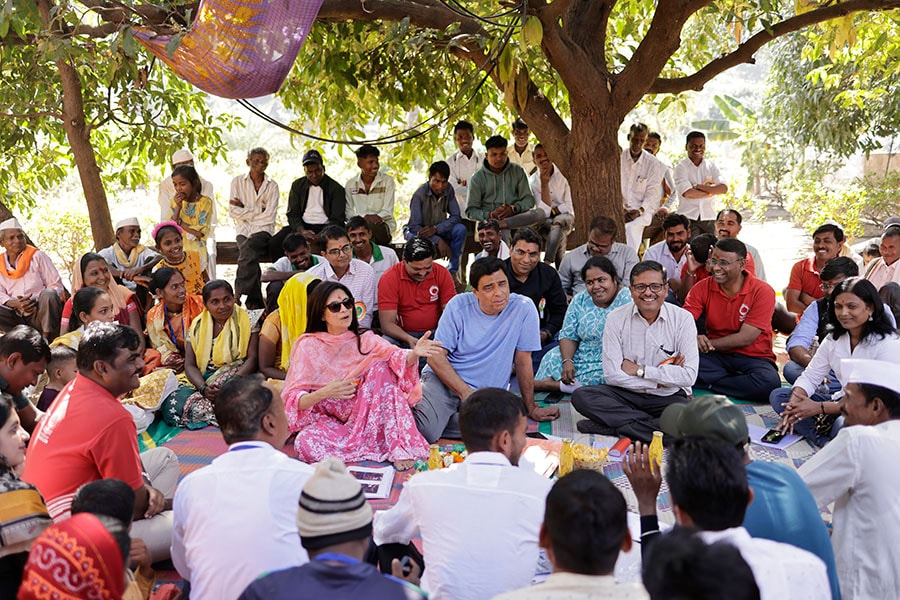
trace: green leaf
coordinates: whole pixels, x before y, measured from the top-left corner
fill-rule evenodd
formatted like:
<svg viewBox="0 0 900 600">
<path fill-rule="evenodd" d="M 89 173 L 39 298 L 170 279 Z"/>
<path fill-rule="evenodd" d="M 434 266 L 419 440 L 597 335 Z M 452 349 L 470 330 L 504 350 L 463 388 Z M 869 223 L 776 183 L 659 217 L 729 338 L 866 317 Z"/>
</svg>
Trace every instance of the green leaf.
<svg viewBox="0 0 900 600">
<path fill-rule="evenodd" d="M 663 113 L 675 100 L 677 96 L 671 95 L 667 95 L 669 96 L 664 97 L 660 103 L 658 108 L 658 112 Z"/>
<path fill-rule="evenodd" d="M 128 57 L 135 57 L 135 40 L 133 36 L 131 27 L 127 27 L 122 30 L 122 46 L 125 53 Z"/>
</svg>

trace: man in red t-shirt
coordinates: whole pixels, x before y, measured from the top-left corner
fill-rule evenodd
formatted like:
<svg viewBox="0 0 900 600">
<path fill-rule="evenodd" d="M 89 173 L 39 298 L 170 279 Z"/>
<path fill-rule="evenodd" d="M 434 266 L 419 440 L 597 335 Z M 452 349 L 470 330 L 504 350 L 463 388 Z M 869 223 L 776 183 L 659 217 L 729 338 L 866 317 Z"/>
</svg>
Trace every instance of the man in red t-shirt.
<svg viewBox="0 0 900 600">
<path fill-rule="evenodd" d="M 844 242 L 844 232 L 837 224 L 827 223 L 817 228 L 813 234 L 813 256 L 799 261 L 793 265 L 787 287 L 784 296 L 788 310 L 799 315 L 814 301 L 823 297 L 824 293 L 821 288 L 819 273 L 827 261 L 841 255 Z"/>
<path fill-rule="evenodd" d="M 94 323 L 86 331 L 80 343 L 76 363 L 79 372 L 73 380 L 62 389 L 49 410 L 40 421 L 28 447 L 22 479 L 36 486 L 46 501 L 50 516 L 56 520 L 68 518 L 73 497 L 81 486 L 92 481 L 109 478 L 122 480 L 135 490 L 134 522 L 131 535 L 144 541 L 154 561 L 168 559 L 172 528 L 171 500 L 179 472 L 177 456 L 169 449 L 158 448 L 139 455 L 136 428 L 130 414 L 117 399 L 139 386 L 139 376 L 144 365 L 139 349 L 141 340 L 132 328 L 113 323 Z"/>
<path fill-rule="evenodd" d="M 429 238 L 415 237 L 406 242 L 401 263 L 393 266 L 386 271 L 379 281 L 378 292 L 379 317 L 383 334 L 391 342 L 405 348 L 412 348 L 423 334 L 428 331 L 434 332 L 444 308 L 456 292 L 452 277 L 446 268 L 438 264 L 434 264 L 435 246 Z"/>
<path fill-rule="evenodd" d="M 705 328 L 698 322 L 698 344 L 700 359 L 696 386 L 718 393 L 756 402 L 767 402 L 770 392 L 781 385 L 772 347 L 773 333 L 771 323 L 775 305 L 775 294 L 771 286 L 748 273 L 745 268 L 747 253 L 746 246 L 738 240 L 724 237 L 715 244 L 707 264 L 711 276 L 697 283 L 686 296 L 684 307 L 697 319 L 705 318 Z"/>
</svg>

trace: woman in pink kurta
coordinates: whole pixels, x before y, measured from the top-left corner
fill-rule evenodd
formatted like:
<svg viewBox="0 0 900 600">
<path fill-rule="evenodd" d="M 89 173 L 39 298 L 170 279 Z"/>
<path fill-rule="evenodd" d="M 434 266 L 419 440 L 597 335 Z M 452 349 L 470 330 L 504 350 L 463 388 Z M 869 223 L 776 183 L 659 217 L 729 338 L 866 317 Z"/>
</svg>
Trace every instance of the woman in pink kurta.
<svg viewBox="0 0 900 600">
<path fill-rule="evenodd" d="M 412 350 L 399 349 L 370 331 L 359 334 L 355 303 L 349 290 L 341 284 L 327 281 L 319 284 L 310 295 L 307 307 L 307 332 L 298 339 L 291 352 L 290 363 L 282 393 L 291 431 L 298 431 L 295 446 L 301 460 L 308 462 L 318 461 L 328 456 L 336 456 L 346 461 L 391 461 L 400 470 L 409 468 L 415 459 L 428 457 L 429 445 L 417 430 L 410 407 L 421 399 L 421 388 L 417 367 L 419 357 L 427 357 L 439 351 L 439 345 L 426 334 Z"/>
</svg>

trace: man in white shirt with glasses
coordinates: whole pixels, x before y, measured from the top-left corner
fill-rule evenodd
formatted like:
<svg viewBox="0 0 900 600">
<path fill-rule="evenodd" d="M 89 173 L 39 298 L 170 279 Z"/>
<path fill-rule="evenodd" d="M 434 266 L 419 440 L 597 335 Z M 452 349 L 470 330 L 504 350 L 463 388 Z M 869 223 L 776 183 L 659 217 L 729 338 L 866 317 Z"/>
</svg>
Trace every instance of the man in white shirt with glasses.
<svg viewBox="0 0 900 600">
<path fill-rule="evenodd" d="M 606 384 L 580 387 L 572 395 L 573 407 L 588 418 L 577 423 L 577 429 L 583 433 L 623 436 L 650 443 L 654 431 L 659 430 L 659 417 L 668 405 L 688 402 L 691 387 L 696 379 L 699 362 L 696 327 L 693 317 L 687 311 L 665 301 L 667 290 L 666 272 L 662 265 L 654 261 L 642 261 L 631 270 L 630 287 L 633 303 L 614 310 L 608 317 L 603 334 L 603 368 Z"/>
</svg>

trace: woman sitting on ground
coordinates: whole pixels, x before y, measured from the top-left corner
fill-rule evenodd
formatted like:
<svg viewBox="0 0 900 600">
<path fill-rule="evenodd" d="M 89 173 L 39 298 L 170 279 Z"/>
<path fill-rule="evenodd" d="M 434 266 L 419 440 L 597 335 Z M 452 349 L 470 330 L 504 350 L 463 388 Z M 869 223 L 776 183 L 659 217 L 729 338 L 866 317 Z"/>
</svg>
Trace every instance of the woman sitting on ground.
<svg viewBox="0 0 900 600">
<path fill-rule="evenodd" d="M 278 308 L 267 316 L 260 331 L 259 352 L 259 372 L 269 379 L 284 380 L 290 361 L 290 353 L 294 342 L 306 331 L 307 321 L 307 296 L 321 280 L 312 275 L 302 272 L 287 280 L 279 295 Z"/>
<path fill-rule="evenodd" d="M 134 293 L 116 282 L 110 272 L 109 265 L 103 257 L 96 253 L 85 253 L 73 267 L 72 288 L 74 294 L 84 287 L 93 287 L 103 290 L 108 294 L 114 308 L 114 320 L 133 329 L 139 333 L 143 331 L 141 320 L 142 313 Z M 71 331 L 75 328 L 69 328 L 69 321 L 73 312 L 73 298 L 70 298 L 64 306 L 62 314 L 61 331 Z"/>
<path fill-rule="evenodd" d="M 77 351 L 84 333 L 85 326 L 95 321 L 106 322 L 116 322 L 116 312 L 109 294 L 102 289 L 88 286 L 80 288 L 71 299 L 71 316 L 68 321 L 69 331 L 52 341 L 51 346 L 65 346 Z"/>
<path fill-rule="evenodd" d="M 440 351 L 440 344 L 429 339 L 431 332 L 425 333 L 412 350 L 399 349 L 371 331 L 360 334 L 352 294 L 343 284 L 324 280 L 310 294 L 307 313 L 307 333 L 299 338 L 293 348 L 282 394 L 291 430 L 298 432 L 294 446 L 303 462 L 316 462 L 328 456 L 336 456 L 346 461 L 391 461 L 399 471 L 411 467 L 415 459 L 428 457 L 429 445 L 418 431 L 410 407 L 422 398 L 418 370 L 418 358 L 431 356 Z"/>
<path fill-rule="evenodd" d="M 187 294 L 185 280 L 180 271 L 171 267 L 164 267 L 155 271 L 151 276 L 148 286 L 150 291 L 159 301 L 147 314 L 147 330 L 152 348 L 161 354 L 161 365 L 178 373 L 184 370 L 185 344 L 186 334 L 194 319 L 201 314 L 204 308 L 201 296 Z"/>
<path fill-rule="evenodd" d="M 202 295 L 204 310 L 191 323 L 185 345 L 184 372 L 190 383 L 181 386 L 164 400 L 161 410 L 168 425 L 196 429 L 215 423 L 213 407 L 219 388 L 234 377 L 244 376 L 255 372 L 257 367 L 258 331 L 252 325 L 250 315 L 242 308 L 236 305 L 232 286 L 224 280 L 214 280 L 204 285 Z"/>
<path fill-rule="evenodd" d="M 775 389 L 770 396 L 770 405 L 782 416 L 779 429 L 802 435 L 818 446 L 823 446 L 838 433 L 839 427 L 832 425 L 841 411 L 839 399 L 844 395 L 842 390 L 830 396 L 816 391 L 832 370 L 838 381 L 845 384 L 842 362 L 845 357 L 886 361 L 900 364 L 900 338 L 896 333 L 877 290 L 870 281 L 859 278 L 848 278 L 837 285 L 832 292 L 828 306 L 828 333 L 821 342 L 814 356 L 791 388 Z"/>
<path fill-rule="evenodd" d="M 615 267 L 607 257 L 594 256 L 588 259 L 580 272 L 587 288 L 574 296 L 567 310 L 562 328 L 559 333 L 559 347 L 553 349 L 545 355 L 535 376 L 534 387 L 535 392 L 560 392 L 568 394 L 584 385 L 596 385 L 604 383 L 602 361 L 602 343 L 603 331 L 608 314 L 614 309 L 632 302 L 631 294 L 627 286 L 620 285 Z"/>
<path fill-rule="evenodd" d="M 0 392 L 0 470 L 0 529 L 4 532 L 0 539 L 0 598 L 15 598 L 20 584 L 29 549 L 33 541 L 48 526 L 52 523 L 42 497 L 35 487 L 19 479 L 18 474 L 25 461 L 26 443 L 30 436 L 20 426 L 18 414 L 14 407 L 12 396 Z"/>
</svg>

